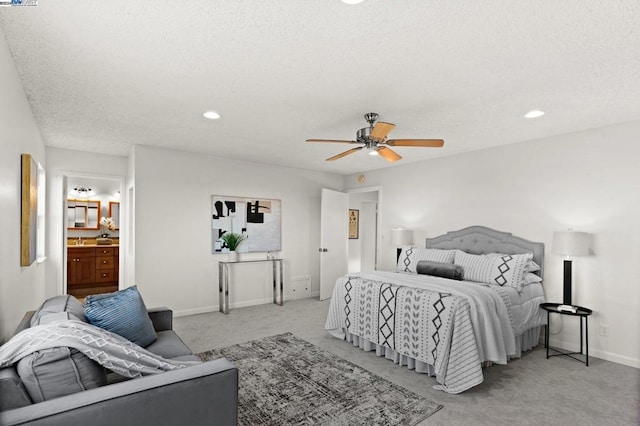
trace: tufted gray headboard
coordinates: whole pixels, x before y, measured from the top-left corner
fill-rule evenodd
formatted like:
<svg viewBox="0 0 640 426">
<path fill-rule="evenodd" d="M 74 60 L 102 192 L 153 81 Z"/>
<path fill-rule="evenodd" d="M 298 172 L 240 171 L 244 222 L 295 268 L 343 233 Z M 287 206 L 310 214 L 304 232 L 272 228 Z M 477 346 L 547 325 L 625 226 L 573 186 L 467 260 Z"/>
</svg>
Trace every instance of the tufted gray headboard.
<svg viewBox="0 0 640 426">
<path fill-rule="evenodd" d="M 514 236 L 510 233 L 498 231 L 484 226 L 472 226 L 456 231 L 451 231 L 444 235 L 426 239 L 426 248 L 443 249 L 458 249 L 473 254 L 487 254 L 491 253 L 520 254 L 531 252 L 533 253 L 533 259 L 540 267 L 540 271 L 536 272 L 541 278 L 544 278 L 544 243 L 538 243 L 529 241 L 519 237 Z"/>
</svg>

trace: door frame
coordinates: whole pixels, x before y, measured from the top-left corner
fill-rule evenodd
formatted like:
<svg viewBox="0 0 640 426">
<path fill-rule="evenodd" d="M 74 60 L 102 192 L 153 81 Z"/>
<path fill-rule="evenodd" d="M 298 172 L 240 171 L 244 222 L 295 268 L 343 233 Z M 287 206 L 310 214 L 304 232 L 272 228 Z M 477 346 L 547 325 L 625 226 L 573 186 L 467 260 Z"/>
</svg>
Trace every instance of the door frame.
<svg viewBox="0 0 640 426">
<path fill-rule="evenodd" d="M 380 227 L 382 222 L 382 186 L 373 186 L 367 187 L 350 189 L 343 191 L 349 194 L 363 193 L 370 192 L 377 192 L 376 226 L 375 251 L 375 268 L 377 271 L 380 264 L 380 250 L 382 239 L 382 235 Z"/>
<path fill-rule="evenodd" d="M 122 212 L 126 207 L 128 201 L 125 192 L 126 177 L 121 175 L 113 175 L 98 173 L 91 173 L 71 171 L 62 171 L 60 174 L 62 178 L 62 210 L 61 212 L 62 224 L 61 256 L 62 264 L 60 265 L 61 277 L 61 294 L 67 294 L 67 246 L 68 232 L 67 232 L 68 184 L 69 178 L 80 178 L 116 181 L 121 195 L 120 200 L 120 217 L 119 240 L 127 242 L 126 236 L 128 235 L 128 219 Z M 119 244 L 119 256 L 118 260 L 119 264 L 118 273 L 118 289 L 124 288 L 125 258 L 125 250 Z"/>
</svg>

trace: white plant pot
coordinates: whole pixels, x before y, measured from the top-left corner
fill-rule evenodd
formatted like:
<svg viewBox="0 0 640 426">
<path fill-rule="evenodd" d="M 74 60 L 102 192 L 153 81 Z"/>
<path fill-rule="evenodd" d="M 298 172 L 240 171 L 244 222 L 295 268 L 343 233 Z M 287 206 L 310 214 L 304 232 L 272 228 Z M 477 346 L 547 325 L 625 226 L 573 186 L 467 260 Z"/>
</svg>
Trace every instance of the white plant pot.
<svg viewBox="0 0 640 426">
<path fill-rule="evenodd" d="M 230 251 L 228 254 L 228 261 L 231 262 L 236 262 L 238 259 L 238 255 L 236 251 Z"/>
</svg>

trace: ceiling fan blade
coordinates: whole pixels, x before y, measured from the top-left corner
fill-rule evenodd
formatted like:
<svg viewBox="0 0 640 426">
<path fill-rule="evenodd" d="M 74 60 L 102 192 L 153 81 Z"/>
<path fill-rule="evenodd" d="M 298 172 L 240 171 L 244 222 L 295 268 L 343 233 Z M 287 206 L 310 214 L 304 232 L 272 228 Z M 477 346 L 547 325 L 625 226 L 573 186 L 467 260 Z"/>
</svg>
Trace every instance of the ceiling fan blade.
<svg viewBox="0 0 640 426">
<path fill-rule="evenodd" d="M 354 153 L 364 148 L 365 147 L 356 147 L 358 148 L 353 148 L 349 150 L 336 155 L 332 157 L 326 159 L 325 161 L 333 161 L 339 159 L 343 157 Z"/>
<path fill-rule="evenodd" d="M 385 144 L 389 146 L 396 146 L 413 147 L 442 147 L 444 144 L 444 140 L 440 139 L 392 139 L 386 141 Z"/>
<path fill-rule="evenodd" d="M 390 162 L 394 162 L 399 160 L 403 158 L 402 157 L 394 151 L 389 148 L 382 146 L 380 146 L 376 148 L 376 150 L 380 155 L 388 161 Z"/>
<path fill-rule="evenodd" d="M 306 142 L 319 142 L 338 143 L 357 143 L 356 141 L 344 140 L 336 140 L 318 139 L 307 139 Z"/>
<path fill-rule="evenodd" d="M 384 140 L 389 132 L 395 128 L 395 124 L 383 122 L 377 122 L 371 132 L 369 137 L 378 141 Z"/>
</svg>

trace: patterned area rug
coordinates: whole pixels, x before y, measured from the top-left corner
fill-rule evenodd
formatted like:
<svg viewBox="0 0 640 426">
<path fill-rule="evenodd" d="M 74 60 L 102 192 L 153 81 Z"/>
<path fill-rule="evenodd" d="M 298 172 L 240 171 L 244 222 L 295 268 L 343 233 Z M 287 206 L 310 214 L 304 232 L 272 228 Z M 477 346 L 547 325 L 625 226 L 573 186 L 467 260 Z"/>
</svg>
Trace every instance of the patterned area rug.
<svg viewBox="0 0 640 426">
<path fill-rule="evenodd" d="M 406 389 L 396 385 L 289 333 L 263 339 L 209 351 L 197 354 L 203 361 L 224 357 L 232 361 L 239 368 L 239 425 L 315 425 L 319 424 L 344 425 L 415 425 L 443 407 Z"/>
</svg>

